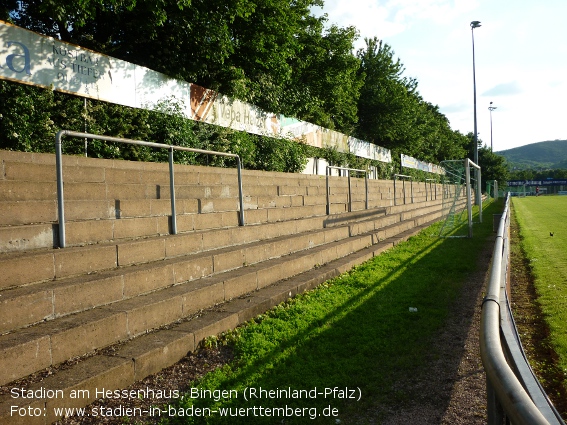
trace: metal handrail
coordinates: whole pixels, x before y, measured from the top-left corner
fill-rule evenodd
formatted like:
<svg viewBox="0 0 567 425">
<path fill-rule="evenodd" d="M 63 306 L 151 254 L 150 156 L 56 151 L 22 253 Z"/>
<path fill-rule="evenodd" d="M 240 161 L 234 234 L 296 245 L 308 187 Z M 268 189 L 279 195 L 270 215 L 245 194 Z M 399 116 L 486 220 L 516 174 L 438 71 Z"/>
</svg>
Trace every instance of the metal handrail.
<svg viewBox="0 0 567 425">
<path fill-rule="evenodd" d="M 62 249 L 66 246 L 65 231 L 64 199 L 62 161 L 62 137 L 65 136 L 114 142 L 144 146 L 157 148 L 168 149 L 169 153 L 170 189 L 171 194 L 172 228 L 172 233 L 177 235 L 176 206 L 174 183 L 173 156 L 173 150 L 178 150 L 206 154 L 223 156 L 236 158 L 237 166 L 240 211 L 239 212 L 239 225 L 244 227 L 244 215 L 241 164 L 240 158 L 237 154 L 204 150 L 137 140 L 99 135 L 66 130 L 62 130 L 57 133 L 55 138 L 56 158 L 57 186 L 59 233 L 59 245 Z"/>
<path fill-rule="evenodd" d="M 368 170 L 357 169 L 344 167 L 332 166 L 326 166 L 326 196 L 327 204 L 326 211 L 327 215 L 330 215 L 330 195 L 329 180 L 330 170 L 333 169 L 349 171 L 361 172 L 365 173 L 365 209 L 368 209 L 369 204 L 368 199 Z M 348 175 L 348 210 L 350 213 L 352 209 L 351 178 L 350 173 Z"/>
<path fill-rule="evenodd" d="M 413 194 L 413 177 L 408 175 L 396 174 L 394 174 L 394 206 L 397 205 L 396 200 L 396 182 L 398 178 L 402 178 L 402 182 L 403 184 L 402 189 L 404 197 L 404 206 L 406 203 L 405 179 L 410 179 L 410 183 L 411 203 L 415 202 L 414 201 Z"/>
<path fill-rule="evenodd" d="M 507 296 L 507 282 L 509 258 L 510 195 L 506 200 L 505 208 L 500 220 L 493 255 L 489 280 L 485 297 L 482 304 L 480 335 L 480 350 L 482 362 L 487 376 L 487 402 L 488 424 L 494 425 L 503 423 L 504 415 L 515 425 L 532 424 L 565 424 L 550 403 L 529 366 L 527 368 L 532 374 L 524 373 L 517 377 L 513 370 L 527 370 L 513 360 L 514 357 L 504 353 L 503 347 L 523 351 L 515 328 L 516 347 L 512 347 L 512 341 L 506 338 L 506 332 L 502 325 L 513 323 L 513 319 L 510 314 Z M 530 387 L 539 387 L 539 396 L 546 400 L 547 406 L 543 403 L 537 406 L 520 381 L 525 382 L 538 383 Z M 523 361 L 527 362 L 524 354 Z M 506 358 L 512 362 L 511 366 Z"/>
<path fill-rule="evenodd" d="M 428 178 L 430 179 L 425 179 L 426 202 L 428 199 L 428 194 L 427 187 L 427 183 L 429 183 L 430 188 L 430 193 L 434 192 L 433 191 L 431 188 L 432 186 L 432 182 L 437 182 L 436 179 Z M 437 184 L 434 185 L 435 191 L 435 201 L 437 198 Z M 429 199 L 429 200 L 433 200 L 433 195 L 432 193 Z"/>
</svg>

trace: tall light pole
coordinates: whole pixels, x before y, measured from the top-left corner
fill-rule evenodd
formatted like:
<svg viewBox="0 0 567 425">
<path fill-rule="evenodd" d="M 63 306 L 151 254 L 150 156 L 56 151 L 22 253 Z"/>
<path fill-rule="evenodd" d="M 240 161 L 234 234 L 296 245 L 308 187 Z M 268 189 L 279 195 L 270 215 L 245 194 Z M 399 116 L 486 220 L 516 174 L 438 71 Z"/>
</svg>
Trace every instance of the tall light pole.
<svg viewBox="0 0 567 425">
<path fill-rule="evenodd" d="M 491 100 L 490 104 L 489 108 L 488 108 L 490 112 L 490 126 L 491 144 L 491 153 L 493 150 L 493 144 L 492 125 L 492 111 L 497 109 L 497 107 L 491 105 L 494 103 Z"/>
<path fill-rule="evenodd" d="M 479 166 L 478 155 L 478 145 L 477 126 L 476 89 L 475 66 L 474 41 L 474 29 L 480 27 L 480 21 L 472 21 L 470 24 L 471 28 L 472 42 L 473 64 L 473 83 L 474 105 L 474 135 L 473 139 L 474 147 L 474 163 Z M 475 201 L 476 205 L 480 205 L 480 197 L 481 195 L 479 190 L 476 191 Z M 477 182 L 478 187 L 480 187 L 480 184 L 478 184 L 478 171 L 475 166 L 475 179 Z"/>
</svg>

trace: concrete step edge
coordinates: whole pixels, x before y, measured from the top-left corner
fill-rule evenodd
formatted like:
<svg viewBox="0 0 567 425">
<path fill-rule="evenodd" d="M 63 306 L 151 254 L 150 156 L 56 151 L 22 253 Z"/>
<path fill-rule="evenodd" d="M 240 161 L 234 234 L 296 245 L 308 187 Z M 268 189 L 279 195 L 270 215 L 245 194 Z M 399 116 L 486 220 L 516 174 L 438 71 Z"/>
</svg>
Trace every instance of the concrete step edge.
<svg viewBox="0 0 567 425">
<path fill-rule="evenodd" d="M 187 282 L 229 271 L 240 267 L 244 264 L 253 265 L 327 245 L 340 244 L 349 237 L 354 236 L 345 225 L 343 228 L 313 230 L 251 243 L 241 246 L 196 253 L 191 258 L 179 257 L 153 263 L 145 264 L 135 268 L 125 268 L 103 272 L 86 277 L 82 276 L 64 279 L 46 284 L 8 290 L 3 293 L 2 332 L 8 332 L 40 322 L 54 320 L 89 309 L 120 302 L 174 285 L 181 284 L 181 276 Z M 135 280 L 137 293 L 131 289 Z M 233 256 L 237 259 L 231 262 L 227 256 Z M 190 271 L 178 274 L 178 269 Z M 217 263 L 225 263 L 222 267 Z"/>
<path fill-rule="evenodd" d="M 241 269 L 237 270 L 234 277 L 230 279 L 219 275 L 201 280 L 210 279 L 213 285 L 224 285 L 224 298 L 213 298 L 213 302 L 225 301 L 243 294 L 269 285 L 277 281 L 306 271 L 312 268 L 319 267 L 338 258 L 346 256 L 381 241 L 369 234 L 356 236 L 327 244 L 308 250 L 309 256 L 299 252 L 261 263 L 258 270 L 249 270 Z M 141 313 L 133 317 L 141 317 L 153 308 L 158 308 L 172 296 L 178 298 L 184 296 L 178 292 L 183 292 L 184 288 L 180 285 L 161 291 L 132 299 L 114 306 L 99 309 L 94 313 L 90 310 L 81 316 L 102 315 L 102 323 L 109 322 L 113 324 L 117 321 L 121 322 L 127 331 L 118 332 L 117 337 L 118 339 L 136 335 L 147 330 L 140 328 L 134 330 L 124 315 L 129 315 L 128 310 L 124 310 L 124 304 L 131 304 L 133 308 L 141 302 L 142 297 L 157 298 L 156 302 L 151 305 L 144 304 L 140 309 Z M 19 344 L 14 345 L 8 342 L 16 337 L 20 334 L 29 335 L 29 342 L 39 350 L 39 345 L 49 343 L 52 347 L 65 346 L 65 344 L 45 341 L 45 337 L 51 341 L 55 336 L 44 335 L 38 338 L 38 328 L 17 333 L 9 334 L 0 339 L 0 347 L 4 346 L 3 353 L 5 358 L 14 358 L 13 354 L 17 351 L 17 347 L 24 347 Z M 77 328 L 68 322 L 63 327 L 63 339 L 68 333 L 68 325 L 74 329 L 79 329 L 79 334 L 86 325 L 85 332 L 92 334 L 83 336 L 90 344 L 94 344 L 93 331 L 93 326 L 90 321 L 85 319 L 84 324 Z M 58 324 L 61 320 L 56 319 L 51 323 L 47 323 L 44 327 L 53 328 L 57 333 L 60 328 Z M 63 361 L 62 355 L 49 352 L 48 358 Z M 83 353 L 70 351 L 69 347 L 64 349 L 67 356 L 81 355 Z M 172 304 L 168 301 L 169 320 L 173 317 L 171 312 Z M 407 230 L 407 226 L 398 225 L 401 232 Z M 23 359 L 28 368 L 33 362 Z M 192 281 L 189 285 L 199 285 L 199 281 Z M 47 357 L 38 364 L 45 365 Z M 249 276 L 256 276 L 256 284 Z M 158 327 L 164 324 L 156 323 L 153 327 Z M 204 306 L 194 306 L 197 310 Z M 61 323 L 65 323 L 67 319 L 63 318 Z M 25 370 L 26 375 L 32 371 Z M 229 281 L 231 286 L 226 286 Z M 12 376 L 15 370 L 11 370 Z M 95 345 L 92 349 L 98 348 Z"/>
<path fill-rule="evenodd" d="M 40 282 L 115 268 L 119 266 L 159 261 L 174 257 L 238 245 L 322 228 L 320 215 L 285 221 L 271 222 L 185 232 L 175 235 L 161 235 L 152 237 L 129 239 L 60 249 L 44 248 L 26 251 L 17 251 L 0 254 L 0 263 L 3 269 L 14 271 L 19 268 L 33 274 L 34 280 L 15 277 L 9 274 L 0 277 L 0 288 L 13 287 L 35 282 Z M 98 252 L 104 253 L 104 258 L 99 261 L 100 265 L 91 258 Z M 65 271 L 63 261 L 71 262 L 74 268 Z M 29 262 L 37 264 L 35 268 L 24 267 Z M 86 264 L 81 268 L 81 261 Z M 88 258 L 90 252 L 91 259 Z M 149 252 L 145 253 L 146 248 Z"/>
<path fill-rule="evenodd" d="M 91 389 L 89 396 L 81 399 L 76 407 L 86 406 L 97 398 L 94 389 L 104 388 L 111 391 L 124 388 L 180 360 L 189 352 L 193 352 L 205 338 L 234 328 L 284 301 L 329 279 L 347 271 L 354 266 L 367 260 L 420 231 L 423 226 L 407 231 L 389 241 L 374 245 L 315 269 L 276 283 L 249 294 L 218 305 L 204 312 L 193 320 L 184 322 L 131 340 L 113 350 L 102 351 L 61 371 L 57 371 L 46 379 L 30 386 L 31 390 L 38 388 L 61 390 L 68 395 L 72 388 Z M 53 407 L 69 407 L 69 401 L 65 399 L 45 398 L 30 401 L 29 406 L 39 406 L 53 413 Z M 5 419 L 7 424 L 18 423 L 8 416 L 7 407 L 14 402 L 8 396 L 0 397 L 0 418 Z M 60 418 L 49 415 L 46 423 L 51 423 Z"/>
<path fill-rule="evenodd" d="M 133 266 L 124 266 L 116 269 L 100 271 L 93 274 L 67 277 L 33 285 L 9 289 L 2 291 L 0 318 L 0 332 L 8 332 L 40 322 L 52 320 L 85 310 L 121 301 L 181 283 L 181 279 L 186 282 L 221 273 L 248 265 L 260 264 L 264 261 L 288 255 L 349 237 L 348 228 L 341 229 L 318 229 L 299 232 L 208 251 L 198 251 L 189 255 L 172 257 Z"/>
</svg>

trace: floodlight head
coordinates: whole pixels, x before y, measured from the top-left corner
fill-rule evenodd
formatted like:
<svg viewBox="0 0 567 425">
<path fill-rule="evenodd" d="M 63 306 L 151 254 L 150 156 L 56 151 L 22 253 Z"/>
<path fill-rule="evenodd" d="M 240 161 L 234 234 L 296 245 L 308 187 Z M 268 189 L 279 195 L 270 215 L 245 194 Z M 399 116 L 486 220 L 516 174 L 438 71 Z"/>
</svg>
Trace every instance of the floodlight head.
<svg viewBox="0 0 567 425">
<path fill-rule="evenodd" d="M 470 25 L 472 29 L 480 27 L 481 25 L 480 26 L 480 21 L 472 21 L 470 24 Z"/>
</svg>

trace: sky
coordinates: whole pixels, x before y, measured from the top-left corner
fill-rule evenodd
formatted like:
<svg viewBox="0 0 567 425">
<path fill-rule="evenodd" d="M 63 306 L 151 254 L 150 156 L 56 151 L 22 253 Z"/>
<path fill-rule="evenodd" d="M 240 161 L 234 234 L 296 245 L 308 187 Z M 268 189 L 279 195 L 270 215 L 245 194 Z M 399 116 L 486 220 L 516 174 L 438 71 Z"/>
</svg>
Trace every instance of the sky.
<svg viewBox="0 0 567 425">
<path fill-rule="evenodd" d="M 560 139 L 567 140 L 567 26 L 564 21 L 567 14 L 567 1 L 563 0 L 324 0 L 324 7 L 311 10 L 317 16 L 326 12 L 329 24 L 335 24 L 341 27 L 356 26 L 361 36 L 354 47 L 365 47 L 364 38 L 376 37 L 390 45 L 395 55 L 405 67 L 405 76 L 417 79 L 419 92 L 424 100 L 437 106 L 448 119 L 452 129 L 466 134 L 474 130 L 473 34 L 476 84 L 477 126 L 479 140 L 496 152 L 543 141 Z M 481 21 L 481 27 L 471 30 L 471 21 Z M 489 110 L 490 102 L 495 109 L 491 114 Z"/>
</svg>

